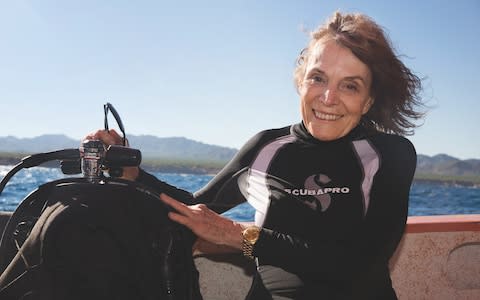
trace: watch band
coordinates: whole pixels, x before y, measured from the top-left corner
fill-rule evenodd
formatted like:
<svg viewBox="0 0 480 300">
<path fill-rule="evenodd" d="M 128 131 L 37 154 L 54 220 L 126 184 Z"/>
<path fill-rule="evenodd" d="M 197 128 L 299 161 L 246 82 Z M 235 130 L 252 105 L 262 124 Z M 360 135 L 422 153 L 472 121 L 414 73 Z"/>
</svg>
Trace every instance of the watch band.
<svg viewBox="0 0 480 300">
<path fill-rule="evenodd" d="M 242 252 L 244 256 L 248 258 L 253 260 L 254 259 L 253 252 L 253 248 L 259 237 L 261 229 L 259 227 L 255 226 L 251 226 L 247 228 L 242 232 L 243 236 L 242 247 Z"/>
</svg>

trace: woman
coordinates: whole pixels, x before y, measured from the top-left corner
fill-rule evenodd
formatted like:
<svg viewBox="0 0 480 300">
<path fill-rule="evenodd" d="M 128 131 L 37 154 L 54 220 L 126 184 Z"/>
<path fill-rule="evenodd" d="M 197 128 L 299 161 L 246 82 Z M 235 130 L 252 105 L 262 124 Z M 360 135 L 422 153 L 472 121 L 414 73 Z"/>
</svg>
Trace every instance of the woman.
<svg viewBox="0 0 480 300">
<path fill-rule="evenodd" d="M 132 169 L 125 171 L 128 177 L 168 191 L 161 196 L 163 201 L 175 209 L 170 215 L 171 219 L 191 229 L 198 236 L 197 249 L 222 249 L 226 251 L 242 251 L 245 256 L 256 260 L 257 272 L 247 299 L 397 299 L 389 275 L 388 263 L 403 234 L 407 216 L 409 191 L 416 165 L 416 154 L 413 145 L 402 136 L 415 126 L 411 121 L 422 117 L 415 109 L 420 103 L 418 96 L 420 81 L 397 57 L 381 28 L 367 16 L 354 14 L 337 13 L 313 34 L 310 43 L 300 54 L 295 72 L 295 82 L 300 98 L 302 122 L 291 126 L 260 132 L 244 145 L 235 157 L 201 190 L 192 195 L 169 187 L 143 171 Z M 255 209 L 255 225 L 237 223 L 216 214 L 247 200 Z M 98 131 L 94 136 L 108 143 L 118 143 L 119 136 L 113 132 Z"/>
</svg>

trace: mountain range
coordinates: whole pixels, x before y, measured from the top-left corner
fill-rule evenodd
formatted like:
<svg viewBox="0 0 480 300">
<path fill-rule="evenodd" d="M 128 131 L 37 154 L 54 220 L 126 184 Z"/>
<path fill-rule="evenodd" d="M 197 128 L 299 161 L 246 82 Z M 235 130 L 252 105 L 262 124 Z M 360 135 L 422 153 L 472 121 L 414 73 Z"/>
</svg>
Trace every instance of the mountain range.
<svg viewBox="0 0 480 300">
<path fill-rule="evenodd" d="M 128 139 L 132 148 L 141 149 L 143 158 L 173 159 L 212 161 L 225 162 L 232 158 L 237 151 L 237 149 L 206 144 L 182 137 L 170 137 L 162 138 L 149 135 L 143 135 L 137 136 L 129 134 Z M 46 152 L 68 148 L 78 148 L 80 145 L 80 140 L 76 140 L 63 135 L 43 135 L 33 138 L 19 138 L 11 136 L 4 137 L 0 137 L 0 152 L 15 153 L 22 153 L 26 154 Z"/>
<path fill-rule="evenodd" d="M 434 174 L 448 176 L 480 176 L 480 159 L 471 159 L 461 160 L 457 158 L 450 156 L 446 154 L 438 154 L 434 156 L 428 156 L 420 154 L 417 157 L 417 173 L 426 174 Z"/>
<path fill-rule="evenodd" d="M 212 162 L 223 164 L 232 158 L 238 150 L 237 149 L 207 144 L 183 137 L 168 137 L 164 138 L 148 135 L 131 135 L 128 137 L 131 147 L 142 150 L 142 156 L 146 159 L 174 160 Z M 480 177 L 480 159 L 471 159 L 463 160 L 444 154 L 439 154 L 434 156 L 430 156 L 419 154 L 417 160 L 417 174 L 443 176 Z M 68 137 L 64 135 L 43 135 L 32 138 L 19 138 L 11 136 L 4 137 L 0 137 L 0 152 L 5 153 L 13 153 L 28 154 L 45 152 L 68 148 L 79 148 L 80 141 Z"/>
</svg>

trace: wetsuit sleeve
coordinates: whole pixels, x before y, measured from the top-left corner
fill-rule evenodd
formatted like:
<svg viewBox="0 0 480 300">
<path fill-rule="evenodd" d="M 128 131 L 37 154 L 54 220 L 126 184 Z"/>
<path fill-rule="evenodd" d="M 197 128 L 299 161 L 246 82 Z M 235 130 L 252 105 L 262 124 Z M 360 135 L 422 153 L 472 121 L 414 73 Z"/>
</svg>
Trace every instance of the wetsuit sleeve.
<svg viewBox="0 0 480 300">
<path fill-rule="evenodd" d="M 409 192 L 416 165 L 416 155 L 414 147 L 408 140 L 402 138 L 391 145 L 381 147 L 382 165 L 375 177 L 371 192 L 371 205 L 362 225 L 357 228 L 352 228 L 349 235 L 334 237 L 327 237 L 320 234 L 308 237 L 291 235 L 266 229 L 263 229 L 253 251 L 262 263 L 277 266 L 308 280 L 315 278 L 319 280 L 338 281 L 356 278 L 376 272 L 388 272 L 388 262 L 395 250 L 404 232 L 408 211 L 408 204 Z M 372 268 L 382 269 L 373 272 Z"/>
<path fill-rule="evenodd" d="M 178 188 L 163 181 L 148 173 L 140 168 L 139 176 L 137 177 L 136 181 L 149 187 L 153 189 L 159 193 L 164 193 L 186 204 L 194 204 L 194 199 L 193 195 L 189 192 Z"/>
<path fill-rule="evenodd" d="M 154 176 L 141 169 L 137 181 L 153 188 L 159 191 L 164 192 L 176 199 L 188 204 L 204 203 L 211 209 L 218 213 L 222 213 L 245 201 L 238 188 L 235 175 L 239 173 L 249 165 L 258 151 L 258 147 L 273 137 L 288 131 L 288 127 L 280 129 L 262 131 L 258 133 L 249 140 L 225 166 L 206 186 L 193 194 L 173 186 L 158 179 Z"/>
<path fill-rule="evenodd" d="M 241 203 L 246 201 L 238 188 L 237 179 L 237 175 L 246 169 L 252 162 L 261 146 L 271 139 L 288 131 L 289 127 L 284 128 L 268 130 L 257 133 L 256 135 L 249 139 L 239 151 L 219 173 L 203 188 L 194 194 L 197 203 L 205 203 L 211 209 L 218 213 L 222 213 Z"/>
</svg>

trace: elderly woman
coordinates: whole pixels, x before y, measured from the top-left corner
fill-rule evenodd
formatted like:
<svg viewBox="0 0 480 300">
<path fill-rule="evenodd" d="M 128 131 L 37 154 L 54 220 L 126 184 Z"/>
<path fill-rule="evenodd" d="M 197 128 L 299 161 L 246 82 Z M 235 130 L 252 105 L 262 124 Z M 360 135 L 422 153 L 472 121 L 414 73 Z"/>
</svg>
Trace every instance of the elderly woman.
<svg viewBox="0 0 480 300">
<path fill-rule="evenodd" d="M 396 299 L 389 273 L 388 264 L 403 234 L 407 216 L 409 191 L 416 165 L 416 154 L 413 145 L 401 135 L 408 133 L 415 126 L 411 121 L 422 117 L 416 109 L 421 104 L 418 95 L 421 82 L 397 57 L 381 28 L 366 15 L 337 13 L 314 33 L 308 46 L 301 52 L 295 72 L 295 82 L 300 98 L 302 122 L 287 127 L 260 132 L 246 143 L 232 160 L 201 190 L 192 195 L 168 186 L 141 170 L 135 169 L 126 170 L 127 177 L 149 184 L 163 190 L 162 200 L 176 211 L 169 214 L 171 219 L 190 228 L 198 237 L 196 248 L 207 252 L 212 249 L 243 252 L 246 257 L 256 260 L 257 270 L 247 299 Z M 238 223 L 217 214 L 247 200 L 255 209 L 255 225 Z M 108 143 L 118 142 L 119 136 L 114 132 L 99 131 L 94 135 Z"/>
</svg>

